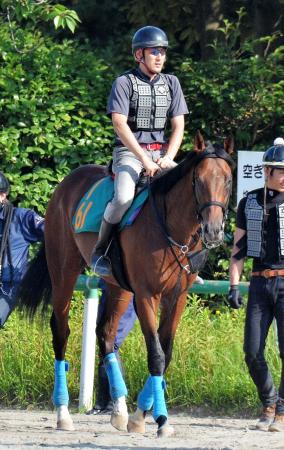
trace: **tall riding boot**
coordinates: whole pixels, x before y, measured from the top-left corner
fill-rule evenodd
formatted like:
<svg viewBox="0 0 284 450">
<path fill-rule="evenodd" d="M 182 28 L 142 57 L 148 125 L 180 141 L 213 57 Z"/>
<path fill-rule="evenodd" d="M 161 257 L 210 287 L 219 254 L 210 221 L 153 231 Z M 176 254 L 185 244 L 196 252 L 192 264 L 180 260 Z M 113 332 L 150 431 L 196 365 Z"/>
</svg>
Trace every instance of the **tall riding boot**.
<svg viewBox="0 0 284 450">
<path fill-rule="evenodd" d="M 110 223 L 103 219 L 101 225 L 99 232 L 98 240 L 95 246 L 91 259 L 91 269 L 95 272 L 97 276 L 109 276 L 112 274 L 110 260 L 105 254 L 113 231 L 114 225 Z"/>
</svg>

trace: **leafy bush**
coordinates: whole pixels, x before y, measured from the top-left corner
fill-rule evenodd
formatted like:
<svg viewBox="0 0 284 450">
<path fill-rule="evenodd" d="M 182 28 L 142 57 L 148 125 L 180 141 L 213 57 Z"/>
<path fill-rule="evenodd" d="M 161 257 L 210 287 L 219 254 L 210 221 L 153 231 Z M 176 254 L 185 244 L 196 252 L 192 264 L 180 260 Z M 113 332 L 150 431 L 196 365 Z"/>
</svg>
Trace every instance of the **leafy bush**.
<svg viewBox="0 0 284 450">
<path fill-rule="evenodd" d="M 35 36 L 29 31 L 17 30 L 18 47 L 23 49 L 23 54 L 16 51 L 10 39 L 8 27 L 2 26 L 0 32 L 0 82 L 1 90 L 0 115 L 2 126 L 0 137 L 1 168 L 8 176 L 13 185 L 12 198 L 23 206 L 37 207 L 43 213 L 54 186 L 71 170 L 79 165 L 93 162 L 104 163 L 111 153 L 111 143 L 113 135 L 111 124 L 105 113 L 105 106 L 113 75 L 110 69 L 91 48 L 87 42 L 80 44 L 65 39 L 61 44 L 39 34 Z"/>
</svg>

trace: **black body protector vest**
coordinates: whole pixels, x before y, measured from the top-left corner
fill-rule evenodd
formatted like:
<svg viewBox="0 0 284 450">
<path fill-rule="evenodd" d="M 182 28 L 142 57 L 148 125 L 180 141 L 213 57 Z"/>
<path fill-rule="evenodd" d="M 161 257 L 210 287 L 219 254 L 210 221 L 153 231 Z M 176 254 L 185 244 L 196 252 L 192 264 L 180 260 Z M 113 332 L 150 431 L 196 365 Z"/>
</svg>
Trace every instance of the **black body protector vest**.
<svg viewBox="0 0 284 450">
<path fill-rule="evenodd" d="M 263 258 L 262 250 L 263 246 L 266 247 L 266 242 L 263 242 L 264 236 L 263 237 L 264 214 L 263 206 L 257 201 L 257 192 L 248 194 L 245 209 L 245 213 L 247 221 L 247 256 L 258 258 Z M 282 199 L 282 203 L 277 203 L 272 207 L 276 208 L 277 222 L 277 227 L 276 231 L 278 239 L 278 250 L 279 260 L 284 260 L 284 204 Z"/>
<path fill-rule="evenodd" d="M 158 80 L 154 83 L 149 82 L 138 77 L 134 72 L 125 74 L 130 79 L 132 86 L 132 95 L 130 99 L 130 104 L 128 120 L 128 125 L 132 131 L 160 131 L 165 129 L 167 120 L 167 114 L 172 101 L 169 86 L 164 75 L 160 74 Z"/>
</svg>

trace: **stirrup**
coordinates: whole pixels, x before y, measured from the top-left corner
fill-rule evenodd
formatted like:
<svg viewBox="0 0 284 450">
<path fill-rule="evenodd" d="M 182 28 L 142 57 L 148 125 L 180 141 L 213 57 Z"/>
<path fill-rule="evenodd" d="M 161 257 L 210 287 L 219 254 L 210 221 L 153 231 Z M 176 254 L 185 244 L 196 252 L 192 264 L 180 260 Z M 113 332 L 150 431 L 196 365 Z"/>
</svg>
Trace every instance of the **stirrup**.
<svg viewBox="0 0 284 450">
<path fill-rule="evenodd" d="M 100 277 L 107 276 L 111 276 L 112 272 L 110 260 L 108 257 L 103 254 L 98 256 L 94 254 L 93 259 L 92 257 L 91 267 L 95 274 Z"/>
</svg>

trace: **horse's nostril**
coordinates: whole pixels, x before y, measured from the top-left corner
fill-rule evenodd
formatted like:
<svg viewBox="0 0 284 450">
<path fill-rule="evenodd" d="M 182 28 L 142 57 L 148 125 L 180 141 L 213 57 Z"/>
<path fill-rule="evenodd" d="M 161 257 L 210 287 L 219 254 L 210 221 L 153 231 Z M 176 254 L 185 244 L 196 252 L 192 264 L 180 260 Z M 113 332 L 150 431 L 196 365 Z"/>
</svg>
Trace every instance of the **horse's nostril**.
<svg viewBox="0 0 284 450">
<path fill-rule="evenodd" d="M 204 230 L 205 234 L 207 234 L 211 236 L 215 236 L 222 232 L 222 224 L 205 224 L 204 226 Z"/>
</svg>

